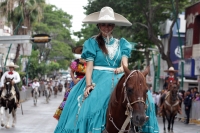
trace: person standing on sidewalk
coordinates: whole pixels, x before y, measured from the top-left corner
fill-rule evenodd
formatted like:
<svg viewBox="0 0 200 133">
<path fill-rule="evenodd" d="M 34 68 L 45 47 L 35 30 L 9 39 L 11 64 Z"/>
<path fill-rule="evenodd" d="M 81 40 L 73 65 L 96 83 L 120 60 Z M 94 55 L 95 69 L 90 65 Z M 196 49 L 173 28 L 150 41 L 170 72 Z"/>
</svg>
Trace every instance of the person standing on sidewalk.
<svg viewBox="0 0 200 133">
<path fill-rule="evenodd" d="M 185 109 L 186 119 L 185 124 L 189 124 L 190 111 L 191 109 L 192 103 L 192 99 L 191 92 L 189 89 L 186 93 L 186 96 L 184 100 Z"/>
</svg>

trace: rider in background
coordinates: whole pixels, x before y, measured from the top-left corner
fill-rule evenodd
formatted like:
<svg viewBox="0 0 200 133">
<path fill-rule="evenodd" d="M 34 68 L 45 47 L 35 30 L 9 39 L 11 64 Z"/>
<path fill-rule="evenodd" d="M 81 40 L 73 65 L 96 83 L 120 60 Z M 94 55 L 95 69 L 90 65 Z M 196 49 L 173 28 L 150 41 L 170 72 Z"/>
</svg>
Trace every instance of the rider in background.
<svg viewBox="0 0 200 133">
<path fill-rule="evenodd" d="M 41 89 L 38 89 L 42 91 L 42 96 L 44 96 L 46 87 L 43 79 L 42 81 L 41 79 L 40 83 L 40 87 L 39 88 Z"/>
<path fill-rule="evenodd" d="M 167 86 L 171 83 L 176 84 L 179 86 L 179 84 L 180 86 L 179 81 L 175 74 L 175 73 L 179 72 L 176 70 L 175 71 L 173 67 L 168 68 L 170 69 L 164 71 L 164 72 L 168 72 L 168 75 L 165 79 L 165 80 L 163 87 L 164 91 L 165 90 L 164 94 L 162 94 L 160 102 L 162 103 L 160 103 L 160 107 L 159 116 L 163 110 L 163 102 L 167 92 L 170 91 L 169 88 L 169 86 Z M 178 113 L 181 114 L 181 109 L 180 107 Z M 180 96 L 179 99 L 181 99 Z"/>
<path fill-rule="evenodd" d="M 19 107 L 20 99 L 20 97 L 19 90 L 16 84 L 20 82 L 21 80 L 20 76 L 18 72 L 14 71 L 14 69 L 20 67 L 16 65 L 12 62 L 10 63 L 5 67 L 8 67 L 9 69 L 9 71 L 7 71 L 2 75 L 1 80 L 1 84 L 0 86 L 3 87 L 4 87 L 4 84 L 5 78 L 9 78 L 11 79 L 13 78 L 12 82 L 13 82 L 16 94 L 17 101 L 16 102 Z M 1 97 L 2 90 L 0 91 L 0 95 Z"/>
<path fill-rule="evenodd" d="M 40 86 L 39 81 L 38 83 L 37 78 L 35 78 L 33 83 L 32 84 L 32 89 L 31 94 L 32 92 L 32 98 L 33 96 L 33 92 L 36 87 L 39 88 Z M 40 90 L 38 88 L 39 94 L 40 97 Z"/>
</svg>

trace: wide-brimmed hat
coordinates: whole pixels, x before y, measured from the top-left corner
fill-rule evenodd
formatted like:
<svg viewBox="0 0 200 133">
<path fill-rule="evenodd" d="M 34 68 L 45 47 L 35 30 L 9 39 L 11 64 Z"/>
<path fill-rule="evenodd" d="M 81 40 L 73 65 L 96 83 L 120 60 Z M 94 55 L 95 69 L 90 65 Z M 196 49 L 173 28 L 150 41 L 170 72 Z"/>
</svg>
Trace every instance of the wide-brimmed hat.
<svg viewBox="0 0 200 133">
<path fill-rule="evenodd" d="M 111 7 L 106 7 L 108 6 L 104 7 L 103 7 L 100 12 L 97 12 L 90 14 L 84 18 L 82 22 L 85 23 L 93 24 L 104 23 L 112 23 L 119 26 L 130 26 L 133 24 L 131 23 L 123 16 L 117 13 L 115 13 Z"/>
<path fill-rule="evenodd" d="M 165 72 L 174 72 L 175 73 L 179 71 L 177 70 L 175 70 L 174 67 L 170 67 L 169 69 L 164 71 Z"/>
<path fill-rule="evenodd" d="M 77 54 L 81 54 L 83 49 L 83 46 L 77 46 L 76 48 L 75 46 L 72 50 L 73 53 Z"/>
<path fill-rule="evenodd" d="M 35 78 L 34 77 L 34 82 L 36 80 L 37 81 L 39 79 Z"/>
<path fill-rule="evenodd" d="M 15 63 L 11 62 L 7 65 L 5 66 L 8 67 L 18 68 L 20 66 L 13 64 Z"/>
</svg>

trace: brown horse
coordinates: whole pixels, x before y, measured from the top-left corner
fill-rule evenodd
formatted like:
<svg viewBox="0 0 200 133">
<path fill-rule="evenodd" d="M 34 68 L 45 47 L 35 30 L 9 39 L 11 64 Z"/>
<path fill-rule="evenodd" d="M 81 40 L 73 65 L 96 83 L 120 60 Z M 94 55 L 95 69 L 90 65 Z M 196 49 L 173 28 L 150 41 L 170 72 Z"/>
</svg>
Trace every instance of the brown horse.
<svg viewBox="0 0 200 133">
<path fill-rule="evenodd" d="M 178 89 L 180 87 L 176 84 L 175 84 L 171 83 L 173 84 L 169 84 L 168 89 L 169 87 L 169 93 L 168 91 L 164 99 L 163 104 L 163 109 L 162 113 L 164 128 L 164 132 L 166 132 L 165 123 L 165 119 L 167 119 L 168 123 L 168 130 L 170 133 L 170 129 L 172 133 L 173 131 L 173 127 L 175 116 L 177 115 L 179 108 L 180 104 L 178 94 Z M 170 128 L 171 125 L 171 130 Z"/>
<path fill-rule="evenodd" d="M 145 69 L 144 73 L 137 70 L 131 71 L 128 68 L 124 67 L 124 71 L 125 73 L 121 78 L 118 83 L 111 96 L 107 112 L 106 121 L 106 127 L 103 133 L 122 133 L 127 132 L 131 133 L 136 132 L 136 127 L 142 128 L 141 127 L 145 122 L 147 119 L 145 112 L 146 108 L 146 106 L 145 102 L 147 97 L 147 93 L 148 89 L 146 83 L 146 76 L 149 72 L 149 67 Z"/>
</svg>

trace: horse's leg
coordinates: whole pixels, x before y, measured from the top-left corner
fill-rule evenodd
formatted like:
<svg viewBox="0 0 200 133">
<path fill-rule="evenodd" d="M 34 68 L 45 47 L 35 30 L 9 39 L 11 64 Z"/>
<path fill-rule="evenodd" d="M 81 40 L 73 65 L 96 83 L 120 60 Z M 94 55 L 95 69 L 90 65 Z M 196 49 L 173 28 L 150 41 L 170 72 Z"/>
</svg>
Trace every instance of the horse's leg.
<svg viewBox="0 0 200 133">
<path fill-rule="evenodd" d="M 163 127 L 164 131 L 165 132 L 166 132 L 165 121 L 165 117 L 163 113 L 163 121 L 164 129 Z"/>
<path fill-rule="evenodd" d="M 171 122 L 171 133 L 173 133 L 173 128 L 175 116 L 173 116 Z"/>
<path fill-rule="evenodd" d="M 4 119 L 3 120 L 4 116 L 5 107 L 2 106 L 0 109 L 1 119 L 1 126 L 4 127 L 4 125 L 5 125 L 3 121 Z"/>
<path fill-rule="evenodd" d="M 9 128 L 10 128 L 9 123 L 11 113 L 9 113 L 9 109 L 8 107 L 5 111 L 6 119 L 7 117 L 6 122 L 6 126 L 4 127 Z"/>
<path fill-rule="evenodd" d="M 12 110 L 13 122 L 12 127 L 15 127 L 16 121 L 16 110 L 18 109 L 14 109 Z"/>
<path fill-rule="evenodd" d="M 36 93 L 35 102 L 36 107 L 37 105 L 37 101 L 38 95 Z"/>
<path fill-rule="evenodd" d="M 172 119 L 170 113 L 167 119 L 168 121 L 168 132 L 170 132 L 170 127 L 171 121 Z"/>
</svg>

